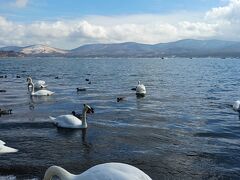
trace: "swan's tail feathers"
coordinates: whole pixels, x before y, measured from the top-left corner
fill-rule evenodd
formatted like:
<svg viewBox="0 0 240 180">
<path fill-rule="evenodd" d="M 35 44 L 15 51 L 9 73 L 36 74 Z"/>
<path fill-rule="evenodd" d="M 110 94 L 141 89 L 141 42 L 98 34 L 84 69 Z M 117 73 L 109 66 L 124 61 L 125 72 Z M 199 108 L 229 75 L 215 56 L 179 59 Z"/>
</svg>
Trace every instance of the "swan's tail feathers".
<svg viewBox="0 0 240 180">
<path fill-rule="evenodd" d="M 57 120 L 56 119 L 55 117 L 49 116 L 49 118 L 53 121 Z"/>
<path fill-rule="evenodd" d="M 0 154 L 10 153 L 14 153 L 19 151 L 18 150 L 7 146 L 3 146 L 1 149 Z"/>
<path fill-rule="evenodd" d="M 6 144 L 4 141 L 0 140 L 0 145 L 2 145 Z"/>
</svg>

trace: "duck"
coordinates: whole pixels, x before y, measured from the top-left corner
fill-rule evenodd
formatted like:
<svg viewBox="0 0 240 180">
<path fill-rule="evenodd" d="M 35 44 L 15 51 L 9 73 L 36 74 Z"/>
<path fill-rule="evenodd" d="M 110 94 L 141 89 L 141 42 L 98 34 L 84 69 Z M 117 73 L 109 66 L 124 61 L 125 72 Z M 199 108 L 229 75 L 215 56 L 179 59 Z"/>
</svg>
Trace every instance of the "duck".
<svg viewBox="0 0 240 180">
<path fill-rule="evenodd" d="M 0 90 L 0 92 L 6 92 L 6 90 Z"/>
<path fill-rule="evenodd" d="M 42 89 L 35 92 L 34 84 L 32 82 L 28 85 L 32 87 L 30 91 L 31 91 L 30 94 L 32 96 L 49 96 L 54 94 L 54 92 L 48 90 L 44 90 Z"/>
<path fill-rule="evenodd" d="M 78 118 L 78 119 L 82 119 L 83 115 L 82 117 L 82 114 L 78 114 L 74 111 L 72 111 L 72 115 Z"/>
<path fill-rule="evenodd" d="M 94 109 L 89 106 L 90 105 L 84 104 L 83 107 L 82 113 L 82 117 L 81 119 L 77 117 L 72 114 L 65 115 L 61 115 L 57 117 L 53 117 L 49 116 L 49 117 L 57 127 L 63 128 L 80 129 L 86 129 L 88 127 L 86 117 L 87 112 L 92 113 L 94 113 Z"/>
<path fill-rule="evenodd" d="M 238 100 L 234 102 L 233 106 L 233 110 L 236 111 L 240 112 L 240 100 Z"/>
<path fill-rule="evenodd" d="M 76 88 L 77 90 L 77 92 L 84 91 L 86 91 L 86 88 Z"/>
<path fill-rule="evenodd" d="M 150 177 L 141 170 L 131 165 L 123 163 L 111 162 L 110 163 L 106 163 L 97 165 L 92 167 L 84 172 L 80 174 L 76 175 L 70 173 L 61 167 L 57 166 L 53 166 L 49 167 L 45 173 L 44 178 L 43 180 L 51 180 L 53 176 L 57 176 L 58 177 L 62 180 L 114 180 L 152 180 Z"/>
<path fill-rule="evenodd" d="M 138 85 L 136 87 L 136 95 L 144 96 L 146 93 L 146 89 L 144 85 L 139 82 L 141 81 L 138 81 Z"/>
<path fill-rule="evenodd" d="M 0 154 L 9 153 L 13 153 L 18 151 L 18 150 L 4 145 L 6 144 L 4 141 L 0 140 Z"/>
<path fill-rule="evenodd" d="M 125 97 L 117 97 L 117 102 L 119 102 L 125 100 Z"/>
<path fill-rule="evenodd" d="M 4 110 L 0 109 L 0 115 L 7 115 L 12 114 L 12 109 L 6 110 Z"/>
<path fill-rule="evenodd" d="M 28 87 L 31 83 L 34 84 L 35 89 L 42 89 L 47 87 L 46 82 L 42 80 L 39 80 L 35 82 L 37 83 L 33 83 L 33 81 L 31 77 L 27 77 Z"/>
</svg>

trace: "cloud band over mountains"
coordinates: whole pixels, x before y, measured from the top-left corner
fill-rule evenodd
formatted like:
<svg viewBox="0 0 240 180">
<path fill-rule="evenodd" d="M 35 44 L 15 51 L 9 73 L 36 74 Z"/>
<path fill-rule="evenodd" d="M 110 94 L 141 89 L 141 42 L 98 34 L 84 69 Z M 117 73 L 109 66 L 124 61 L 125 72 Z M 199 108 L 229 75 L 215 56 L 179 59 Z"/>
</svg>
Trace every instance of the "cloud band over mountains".
<svg viewBox="0 0 240 180">
<path fill-rule="evenodd" d="M 56 47 L 70 49 L 86 43 L 111 43 L 132 41 L 142 43 L 153 43 L 166 42 L 189 38 L 204 39 L 240 40 L 240 36 L 239 32 L 240 28 L 240 0 L 230 0 L 225 6 L 213 8 L 203 14 L 181 12 L 166 15 L 148 14 L 143 14 L 119 16 L 86 16 L 83 18 L 71 20 L 44 21 L 25 23 L 11 21 L 0 15 L 0 46 L 16 45 L 23 46 L 33 44 L 47 44 Z M 28 1 L 18 1 L 20 2 L 19 6 L 25 6 Z"/>
</svg>

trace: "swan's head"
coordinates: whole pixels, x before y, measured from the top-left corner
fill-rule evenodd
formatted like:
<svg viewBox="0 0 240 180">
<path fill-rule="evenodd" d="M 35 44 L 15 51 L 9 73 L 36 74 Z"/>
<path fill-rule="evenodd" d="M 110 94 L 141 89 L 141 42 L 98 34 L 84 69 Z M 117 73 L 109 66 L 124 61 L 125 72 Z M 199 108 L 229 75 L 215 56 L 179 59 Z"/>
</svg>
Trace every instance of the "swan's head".
<svg viewBox="0 0 240 180">
<path fill-rule="evenodd" d="M 88 113 L 94 113 L 94 109 L 88 105 L 86 104 L 84 104 L 84 110 Z"/>
<path fill-rule="evenodd" d="M 140 81 L 138 81 L 138 85 L 140 85 Z"/>
</svg>

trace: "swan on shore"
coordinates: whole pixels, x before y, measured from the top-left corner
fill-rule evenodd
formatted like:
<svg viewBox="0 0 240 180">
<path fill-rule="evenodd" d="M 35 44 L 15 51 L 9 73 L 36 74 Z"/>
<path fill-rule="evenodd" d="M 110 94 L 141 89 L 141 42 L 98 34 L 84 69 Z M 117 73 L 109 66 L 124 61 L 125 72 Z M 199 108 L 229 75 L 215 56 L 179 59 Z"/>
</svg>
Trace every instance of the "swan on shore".
<svg viewBox="0 0 240 180">
<path fill-rule="evenodd" d="M 45 173 L 44 178 L 43 180 L 51 180 L 53 176 L 57 176 L 58 177 L 62 180 L 152 180 L 149 176 L 139 169 L 131 165 L 122 163 L 116 163 L 112 162 L 110 163 L 100 164 L 95 166 L 80 174 L 76 175 L 70 173 L 64 169 L 58 166 L 53 166 L 49 167 Z"/>
<path fill-rule="evenodd" d="M 238 111 L 240 112 L 240 101 L 238 100 L 234 102 L 233 106 L 233 110 Z"/>
<path fill-rule="evenodd" d="M 144 85 L 139 82 L 141 81 L 138 81 L 138 85 L 136 87 L 136 95 L 144 96 L 146 93 L 146 89 Z"/>
<path fill-rule="evenodd" d="M 33 84 L 34 84 L 35 89 L 42 89 L 47 87 L 46 83 L 44 82 L 46 81 L 40 80 L 36 81 L 36 83 L 33 83 L 33 81 L 31 77 L 29 77 L 27 78 L 28 86 L 32 83 Z"/>
<path fill-rule="evenodd" d="M 42 89 L 35 92 L 34 84 L 32 83 L 28 84 L 33 87 L 31 88 L 30 92 L 32 97 L 33 96 L 49 96 L 53 94 L 55 93 L 53 92 L 48 90 L 44 90 Z"/>
<path fill-rule="evenodd" d="M 57 127 L 65 128 L 80 129 L 86 129 L 87 127 L 87 123 L 86 116 L 87 112 L 94 113 L 93 107 L 92 109 L 89 105 L 84 104 L 83 107 L 82 114 L 82 118 L 80 119 L 75 116 L 72 114 L 65 115 L 61 115 L 57 117 L 49 117 L 54 123 Z"/>
<path fill-rule="evenodd" d="M 6 144 L 4 141 L 0 140 L 0 154 L 9 153 L 13 153 L 18 151 L 18 150 L 4 145 Z"/>
</svg>

